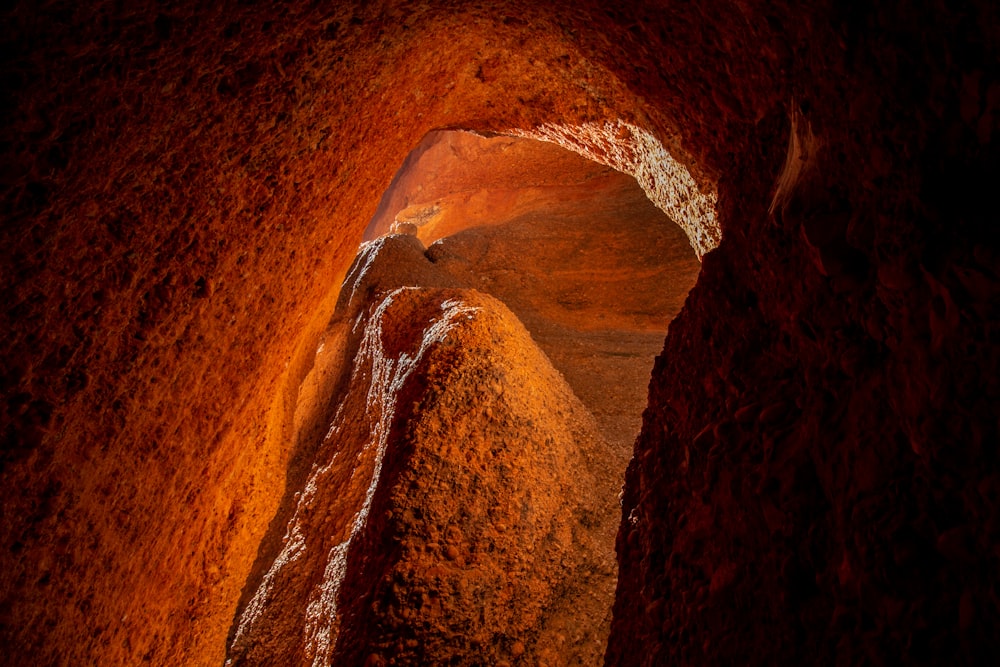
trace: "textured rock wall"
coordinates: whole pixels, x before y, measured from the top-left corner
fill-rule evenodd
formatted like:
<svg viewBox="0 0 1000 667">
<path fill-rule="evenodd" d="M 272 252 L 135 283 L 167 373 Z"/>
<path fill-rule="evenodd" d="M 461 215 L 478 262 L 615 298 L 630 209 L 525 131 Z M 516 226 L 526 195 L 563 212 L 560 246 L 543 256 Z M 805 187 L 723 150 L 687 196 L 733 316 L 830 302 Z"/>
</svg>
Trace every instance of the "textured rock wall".
<svg viewBox="0 0 1000 667">
<path fill-rule="evenodd" d="M 217 664 L 256 550 L 296 468 L 293 405 L 353 250 L 396 166 L 431 128 L 458 126 L 484 131 L 623 120 L 649 130 L 708 189 L 717 182 L 722 244 L 706 256 L 701 280 L 672 331 L 656 373 L 644 430 L 627 483 L 618 600 L 608 657 L 611 664 L 750 662 L 973 662 L 996 651 L 997 603 L 997 281 L 990 194 L 997 166 L 998 26 L 995 3 L 872 3 L 847 9 L 828 3 L 607 3 L 580 0 L 564 8 L 535 2 L 454 3 L 446 9 L 407 2 L 328 6 L 300 2 L 279 10 L 253 3 L 22 3 L 2 10 L 2 230 L 2 515 L 0 519 L 0 630 L 6 663 Z M 773 216 L 769 212 L 794 116 L 800 166 L 789 166 Z"/>
<path fill-rule="evenodd" d="M 550 123 L 533 130 L 514 130 L 516 135 L 552 142 L 579 153 L 596 162 L 610 166 L 632 176 L 651 200 L 687 234 L 691 245 L 699 257 L 716 248 L 722 238 L 715 211 L 717 196 L 713 188 L 706 184 L 700 188 L 688 170 L 669 153 L 658 138 L 647 130 L 622 121 L 568 125 Z"/>
<path fill-rule="evenodd" d="M 686 235 L 649 200 L 634 178 L 547 142 L 500 136 L 486 138 L 466 132 L 431 132 L 405 160 L 367 229 L 366 238 L 395 229 L 409 229 L 428 247 L 438 272 L 450 273 L 460 284 L 496 296 L 518 316 L 536 341 L 598 421 L 606 440 L 628 457 L 647 401 L 649 373 L 669 322 L 679 312 L 700 268 Z"/>
<path fill-rule="evenodd" d="M 3 640 L 38 662 L 139 662 L 220 663 L 236 605 L 263 533 L 283 497 L 286 473 L 294 478 L 293 405 L 342 276 L 382 192 L 407 153 L 431 127 L 460 124 L 486 130 L 530 124 L 529 118 L 599 115 L 611 107 L 633 108 L 635 96 L 599 65 L 591 65 L 550 20 L 533 25 L 515 6 L 511 14 L 470 8 L 438 12 L 421 5 L 293 6 L 286 11 L 242 2 L 206 9 L 199 4 L 65 7 L 24 3 L 4 14 L 5 65 L 4 188 L 4 455 L 3 488 L 19 490 L 4 498 Z"/>
<path fill-rule="evenodd" d="M 755 182 L 761 170 L 776 174 L 771 157 L 759 161 L 748 151 L 720 183 L 721 247 L 708 256 L 684 312 L 674 321 L 656 369 L 643 429 L 626 481 L 625 517 L 619 537 L 620 577 L 609 664 L 984 664 L 998 656 L 997 533 L 997 299 L 1000 289 L 995 241 L 982 233 L 992 216 L 980 185 L 997 167 L 995 93 L 996 8 L 915 10 L 878 4 L 875 8 L 827 16 L 797 57 L 790 136 L 776 189 Z"/>
</svg>

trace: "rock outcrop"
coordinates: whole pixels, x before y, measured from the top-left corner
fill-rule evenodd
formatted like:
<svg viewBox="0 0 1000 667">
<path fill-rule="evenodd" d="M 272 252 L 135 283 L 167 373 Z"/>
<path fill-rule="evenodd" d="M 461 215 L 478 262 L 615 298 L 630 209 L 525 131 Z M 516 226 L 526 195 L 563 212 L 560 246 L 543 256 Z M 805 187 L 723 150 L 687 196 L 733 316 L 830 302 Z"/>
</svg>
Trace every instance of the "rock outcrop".
<svg viewBox="0 0 1000 667">
<path fill-rule="evenodd" d="M 594 421 L 513 314 L 495 299 L 470 290 L 399 287 L 363 304 L 354 325 L 357 353 L 347 387 L 288 525 L 282 548 L 240 618 L 231 653 L 232 664 L 434 664 L 539 660 L 552 664 L 595 664 L 603 654 L 615 579 L 613 536 L 617 528 L 616 489 L 620 478 L 605 465 L 609 453 Z"/>
<path fill-rule="evenodd" d="M 505 136 L 486 138 L 463 132 L 434 132 L 404 162 L 367 230 L 372 239 L 404 221 L 427 247 L 436 273 L 450 275 L 455 283 L 496 296 L 513 310 L 597 420 L 604 435 L 627 461 L 646 404 L 648 375 L 669 322 L 680 310 L 700 267 L 683 232 L 646 197 L 634 179 L 551 144 Z M 429 266 L 415 267 L 411 284 L 442 284 L 440 275 L 429 283 Z M 406 218 L 415 211 L 434 211 L 425 219 Z"/>
</svg>

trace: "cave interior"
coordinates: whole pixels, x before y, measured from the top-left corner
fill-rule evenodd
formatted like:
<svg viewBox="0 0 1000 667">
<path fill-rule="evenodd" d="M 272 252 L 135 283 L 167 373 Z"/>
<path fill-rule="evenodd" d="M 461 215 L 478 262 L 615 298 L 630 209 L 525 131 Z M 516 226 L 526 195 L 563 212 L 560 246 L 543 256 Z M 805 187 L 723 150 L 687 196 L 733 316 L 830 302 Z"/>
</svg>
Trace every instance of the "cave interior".
<svg viewBox="0 0 1000 667">
<path fill-rule="evenodd" d="M 726 0 L 556 3 L 392 0 L 365 2 L 88 2 L 45 0 L 0 8 L 0 286 L 0 388 L 0 664 L 435 664 L 556 665 L 991 664 L 1000 657 L 1000 362 L 1000 263 L 993 192 L 1000 169 L 1000 6 L 983 0 L 947 3 Z"/>
</svg>

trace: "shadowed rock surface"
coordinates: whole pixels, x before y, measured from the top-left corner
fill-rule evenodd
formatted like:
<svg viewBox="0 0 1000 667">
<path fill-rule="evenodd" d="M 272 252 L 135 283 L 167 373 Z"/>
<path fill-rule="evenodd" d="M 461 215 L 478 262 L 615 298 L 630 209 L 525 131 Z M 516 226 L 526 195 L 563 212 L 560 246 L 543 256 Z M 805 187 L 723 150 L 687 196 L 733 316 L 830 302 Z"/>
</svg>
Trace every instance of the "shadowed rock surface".
<svg viewBox="0 0 1000 667">
<path fill-rule="evenodd" d="M 454 275 L 463 283 L 499 297 L 520 317 L 538 343 L 595 416 L 605 437 L 627 460 L 646 404 L 650 366 L 662 347 L 662 335 L 696 279 L 699 266 L 684 235 L 650 204 L 634 184 L 624 192 L 593 197 L 594 208 L 571 216 L 545 208 L 508 224 L 471 229 L 435 242 L 426 252 L 440 270 Z"/>
</svg>

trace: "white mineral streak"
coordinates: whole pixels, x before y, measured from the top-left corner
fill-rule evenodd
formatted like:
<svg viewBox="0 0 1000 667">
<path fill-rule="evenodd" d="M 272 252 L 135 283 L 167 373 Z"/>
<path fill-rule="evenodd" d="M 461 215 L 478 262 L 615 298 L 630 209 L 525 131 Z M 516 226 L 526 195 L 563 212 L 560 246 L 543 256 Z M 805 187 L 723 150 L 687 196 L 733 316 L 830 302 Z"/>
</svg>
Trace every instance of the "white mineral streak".
<svg viewBox="0 0 1000 667">
<path fill-rule="evenodd" d="M 273 590 L 276 576 L 282 569 L 298 560 L 305 553 L 306 541 L 299 525 L 294 520 L 289 526 L 284 539 L 284 547 L 268 571 L 264 576 L 257 590 L 240 617 L 240 622 L 233 640 L 234 645 L 241 643 L 252 630 L 255 623 L 261 616 Z"/>
<path fill-rule="evenodd" d="M 348 550 L 351 542 L 364 528 L 378 484 L 392 420 L 395 415 L 399 393 L 408 377 L 430 348 L 446 339 L 448 331 L 463 319 L 471 318 L 478 308 L 469 307 L 456 300 L 447 300 L 440 305 L 444 315 L 424 331 L 419 350 L 412 356 L 404 352 L 396 360 L 386 356 L 382 341 L 384 317 L 395 296 L 411 288 L 399 288 L 388 295 L 378 306 L 366 326 L 355 366 L 355 373 L 370 367 L 370 381 L 366 398 L 367 414 L 377 416 L 371 432 L 372 440 L 366 446 L 366 450 L 374 444 L 377 448 L 372 476 L 361 508 L 354 517 L 352 529 L 348 539 L 331 550 L 323 579 L 307 608 L 305 630 L 306 656 L 313 656 L 313 667 L 329 664 L 336 637 L 336 603 L 340 587 L 346 573 Z"/>
<path fill-rule="evenodd" d="M 305 656 L 316 667 L 329 664 L 337 636 L 337 598 L 346 573 L 349 549 L 353 540 L 364 530 L 379 481 L 391 423 L 395 413 L 399 393 L 409 375 L 432 346 L 445 340 L 448 332 L 459 322 L 470 319 L 477 310 L 454 299 L 441 303 L 442 317 L 431 323 L 424 332 L 419 349 L 413 354 L 402 353 L 396 359 L 387 357 L 383 343 L 383 322 L 394 298 L 403 292 L 414 288 L 401 288 L 392 292 L 377 306 L 366 324 L 353 371 L 352 384 L 367 380 L 366 417 L 370 424 L 370 438 L 361 453 L 376 447 L 371 476 L 361 507 L 353 516 L 348 537 L 328 551 L 322 579 L 310 594 L 304 617 Z M 307 545 L 305 513 L 311 508 L 318 492 L 332 472 L 336 453 L 327 465 L 313 470 L 287 529 L 285 545 L 242 615 L 234 640 L 237 644 L 250 633 L 273 595 L 279 594 L 274 588 L 278 574 L 305 554 Z M 340 407 L 331 425 L 324 447 L 340 447 L 334 437 L 342 432 L 342 420 L 351 418 Z M 370 256 L 360 269 L 361 275 L 370 264 Z"/>
<path fill-rule="evenodd" d="M 721 232 L 716 216 L 717 193 L 713 192 L 703 193 L 687 169 L 672 156 L 651 132 L 619 120 L 614 122 L 592 123 L 573 125 L 546 124 L 531 130 L 518 129 L 509 131 L 510 135 L 552 142 L 596 162 L 633 176 L 651 201 L 684 230 L 699 259 L 705 254 L 717 247 L 721 239 Z"/>
<path fill-rule="evenodd" d="M 343 285 L 352 285 L 352 290 L 348 305 L 353 305 L 357 290 L 366 275 L 370 269 L 383 246 L 386 238 L 382 237 L 371 241 L 367 241 L 360 244 L 356 260 L 345 278 Z M 358 319 L 355 323 L 355 332 L 358 323 L 361 319 L 360 315 Z"/>
</svg>

